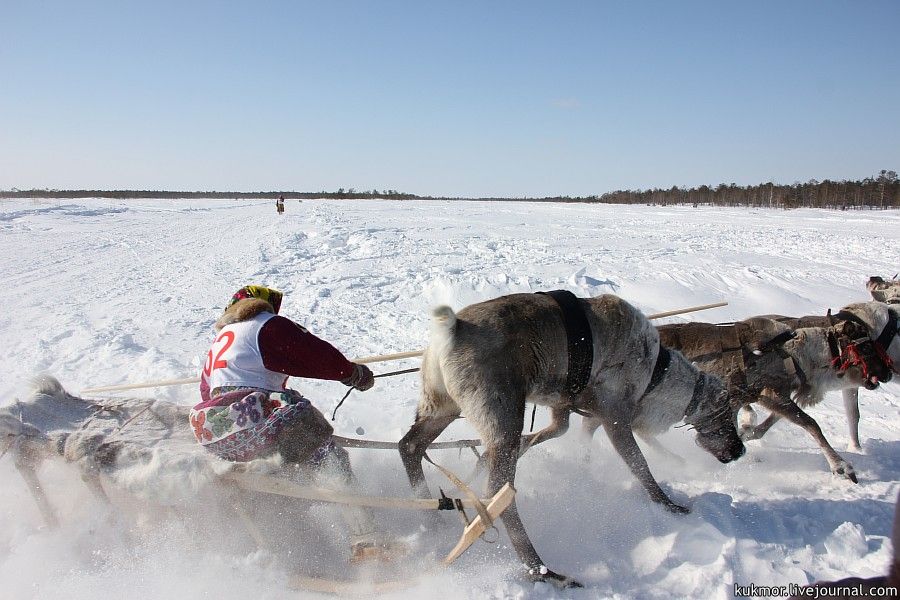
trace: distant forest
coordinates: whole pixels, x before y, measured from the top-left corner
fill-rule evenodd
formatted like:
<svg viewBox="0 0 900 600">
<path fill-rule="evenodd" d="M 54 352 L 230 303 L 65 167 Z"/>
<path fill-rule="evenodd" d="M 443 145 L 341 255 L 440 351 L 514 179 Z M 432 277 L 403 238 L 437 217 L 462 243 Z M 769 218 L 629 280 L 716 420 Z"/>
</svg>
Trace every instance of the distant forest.
<svg viewBox="0 0 900 600">
<path fill-rule="evenodd" d="M 876 176 L 856 181 L 811 180 L 805 183 L 797 182 L 791 185 L 768 183 L 750 186 L 739 186 L 733 183 L 685 188 L 674 186 L 669 189 L 622 190 L 584 197 L 561 196 L 549 197 L 497 197 L 463 198 L 423 196 L 390 190 L 357 191 L 353 188 L 341 188 L 333 192 L 306 192 L 284 191 L 252 192 L 130 190 L 57 190 L 40 189 L 0 191 L 0 198 L 98 198 L 121 199 L 157 198 L 176 199 L 275 199 L 296 200 L 324 198 L 335 199 L 367 199 L 426 200 L 430 199 L 594 203 L 620 204 L 679 205 L 677 204 L 793 208 L 806 207 L 848 209 L 877 209 L 900 208 L 900 180 L 894 170 L 881 170 Z"/>
</svg>

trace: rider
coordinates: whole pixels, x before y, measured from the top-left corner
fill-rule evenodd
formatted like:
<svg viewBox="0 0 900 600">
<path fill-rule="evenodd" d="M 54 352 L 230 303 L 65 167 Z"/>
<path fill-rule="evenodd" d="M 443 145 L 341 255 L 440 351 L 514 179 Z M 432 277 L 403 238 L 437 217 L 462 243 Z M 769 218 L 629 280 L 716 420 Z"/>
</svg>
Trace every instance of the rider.
<svg viewBox="0 0 900 600">
<path fill-rule="evenodd" d="M 236 292 L 215 325 L 217 334 L 207 355 L 200 382 L 201 403 L 192 408 L 190 420 L 196 438 L 203 447 L 227 461 L 247 461 L 279 452 L 284 461 L 298 465 L 302 472 L 345 489 L 353 488 L 355 481 L 347 451 L 334 443 L 333 428 L 319 410 L 297 391 L 285 388 L 288 376 L 341 381 L 345 385 L 364 391 L 374 386 L 374 376 L 368 367 L 348 360 L 340 351 L 291 320 L 278 315 L 283 295 L 278 290 L 249 284 Z M 344 512 L 352 535 L 351 561 L 387 557 L 385 544 L 375 544 L 375 528 L 371 513 L 364 509 L 351 507 Z"/>
</svg>

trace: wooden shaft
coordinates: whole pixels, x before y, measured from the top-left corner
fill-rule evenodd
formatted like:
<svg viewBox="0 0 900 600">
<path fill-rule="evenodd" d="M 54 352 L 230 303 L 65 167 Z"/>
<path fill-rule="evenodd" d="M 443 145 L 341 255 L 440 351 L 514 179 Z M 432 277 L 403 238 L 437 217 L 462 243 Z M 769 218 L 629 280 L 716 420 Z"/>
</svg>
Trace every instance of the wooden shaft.
<svg viewBox="0 0 900 600">
<path fill-rule="evenodd" d="M 398 442 L 368 440 L 356 438 L 350 438 L 334 435 L 333 439 L 339 445 L 346 448 L 357 448 L 395 450 L 399 448 Z M 431 449 L 475 448 L 481 445 L 480 439 L 461 439 L 461 440 L 438 442 L 431 443 L 427 448 Z"/>
<path fill-rule="evenodd" d="M 374 508 L 408 509 L 415 510 L 438 510 L 442 501 L 436 499 L 397 498 L 353 495 L 335 491 L 301 485 L 270 475 L 234 471 L 222 476 L 232 481 L 243 489 L 302 499 Z M 461 499 L 460 501 L 464 507 L 471 508 L 474 504 L 470 499 Z M 483 503 L 490 504 L 494 498 L 482 500 Z"/>
<path fill-rule="evenodd" d="M 86 394 L 113 391 L 159 387 L 197 383 L 201 380 L 198 376 L 184 379 L 163 380 L 134 384 L 114 385 L 81 390 L 81 394 Z M 361 364 L 368 364 L 417 357 L 424 355 L 424 350 L 418 350 L 389 354 L 368 356 L 354 359 L 353 362 Z M 728 302 L 718 302 L 710 304 L 696 306 L 648 315 L 648 319 L 655 319 L 726 306 Z"/>
<path fill-rule="evenodd" d="M 113 391 L 122 391 L 126 390 L 169 386 L 187 384 L 199 383 L 200 377 L 187 378 L 166 380 L 160 380 L 134 384 L 127 384 L 106 386 L 81 390 L 81 394 L 86 394 Z M 355 359 L 351 362 L 362 364 L 366 364 L 396 360 L 421 356 L 425 352 L 421 350 L 391 354 L 371 356 Z"/>
<path fill-rule="evenodd" d="M 96 393 L 103 392 L 158 387 L 196 383 L 199 383 L 200 377 L 187 378 L 167 380 L 161 380 L 135 384 L 129 384 L 106 386 L 81 390 L 82 394 Z"/>
<path fill-rule="evenodd" d="M 392 354 L 378 355 L 371 356 L 354 359 L 353 362 L 361 364 L 367 364 L 397 360 L 422 356 L 424 354 L 424 350 L 418 350 L 416 351 L 411 351 Z"/>
<path fill-rule="evenodd" d="M 469 524 L 454 549 L 441 561 L 445 565 L 451 564 L 485 532 L 489 524 L 485 523 L 480 513 Z M 516 491 L 508 481 L 487 504 L 486 511 L 491 520 L 497 520 L 510 505 L 514 499 Z"/>
<path fill-rule="evenodd" d="M 656 319 L 688 313 L 711 309 L 728 305 L 728 302 L 724 302 L 715 303 L 674 310 L 648 315 L 648 319 Z"/>
</svg>

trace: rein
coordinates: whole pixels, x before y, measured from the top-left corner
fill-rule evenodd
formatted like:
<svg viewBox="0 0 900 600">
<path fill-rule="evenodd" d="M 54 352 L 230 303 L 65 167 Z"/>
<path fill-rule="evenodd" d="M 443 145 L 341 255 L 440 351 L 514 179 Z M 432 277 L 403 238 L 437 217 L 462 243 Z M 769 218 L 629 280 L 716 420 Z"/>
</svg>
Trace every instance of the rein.
<svg viewBox="0 0 900 600">
<path fill-rule="evenodd" d="M 416 372 L 420 370 L 420 368 L 412 368 L 379 374 L 372 376 L 375 378 L 387 377 Z M 347 391 L 334 409 L 331 420 L 334 421 L 338 410 L 354 389 L 358 389 L 354 386 L 351 386 Z"/>
</svg>

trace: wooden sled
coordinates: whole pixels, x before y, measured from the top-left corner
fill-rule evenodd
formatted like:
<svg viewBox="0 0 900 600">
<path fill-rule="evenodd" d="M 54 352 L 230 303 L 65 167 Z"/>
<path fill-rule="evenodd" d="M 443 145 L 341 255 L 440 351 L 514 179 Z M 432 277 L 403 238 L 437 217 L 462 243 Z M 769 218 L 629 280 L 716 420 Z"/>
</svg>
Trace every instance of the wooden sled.
<svg viewBox="0 0 900 600">
<path fill-rule="evenodd" d="M 401 498 L 350 495 L 329 490 L 297 484 L 287 480 L 267 475 L 248 473 L 237 469 L 222 476 L 231 481 L 241 489 L 313 501 L 334 503 L 367 507 L 416 510 L 457 510 L 475 507 L 475 502 L 469 499 L 451 498 L 429 499 Z M 466 526 L 458 543 L 443 560 L 442 564 L 449 565 L 465 552 L 493 523 L 486 523 L 479 513 Z M 487 513 L 492 521 L 498 519 L 502 513 L 512 502 L 515 496 L 515 490 L 511 484 L 507 483 L 491 498 L 482 500 Z"/>
<path fill-rule="evenodd" d="M 293 588 L 328 593 L 359 596 L 365 594 L 377 594 L 403 590 L 414 586 L 427 576 L 435 572 L 436 568 L 429 568 L 412 578 L 380 580 L 348 581 L 332 580 L 301 575 L 290 577 L 288 585 Z M 456 560 L 484 534 L 490 525 L 485 523 L 479 514 L 466 526 L 457 544 L 438 566 L 446 567 Z M 507 483 L 487 503 L 486 510 L 491 519 L 496 520 L 514 499 L 515 491 L 511 484 Z"/>
<path fill-rule="evenodd" d="M 455 498 L 447 497 L 428 499 L 353 495 L 327 489 L 304 485 L 273 475 L 247 471 L 247 463 L 236 463 L 232 469 L 217 477 L 224 483 L 233 485 L 232 489 L 256 492 L 315 502 L 323 502 L 381 509 L 424 510 L 457 510 L 465 517 L 466 524 L 457 543 L 441 561 L 425 571 L 417 570 L 415 576 L 384 579 L 388 574 L 373 572 L 358 580 L 340 580 L 298 574 L 290 577 L 287 583 L 290 588 L 326 593 L 362 595 L 370 595 L 406 589 L 413 586 L 424 577 L 438 569 L 452 564 L 488 530 L 515 498 L 515 489 L 508 482 L 493 497 L 485 499 Z M 39 437 L 21 436 L 8 448 L 47 525 L 52 529 L 58 527 L 58 519 L 37 477 L 38 462 L 55 455 L 46 439 Z M 263 534 L 237 501 L 232 501 L 232 508 L 238 515 L 246 530 L 260 548 L 269 546 Z M 83 479 L 98 497 L 108 503 L 109 499 L 103 491 L 103 481 L 109 486 L 109 479 L 99 474 Z M 346 438 L 348 447 L 385 449 L 396 448 L 396 442 L 378 442 Z M 474 448 L 480 443 L 477 439 L 432 443 L 431 448 Z M 465 508 L 478 511 L 470 521 L 465 514 Z"/>
<path fill-rule="evenodd" d="M 406 590 L 416 585 L 423 579 L 424 575 L 408 578 L 381 580 L 374 580 L 346 581 L 302 575 L 296 575 L 289 578 L 288 585 L 290 589 L 357 597 L 381 594 Z"/>
<path fill-rule="evenodd" d="M 58 527 L 59 519 L 39 477 L 38 469 L 44 460 L 61 459 L 79 471 L 83 481 L 101 502 L 113 506 L 121 493 L 126 493 L 107 469 L 121 468 L 117 463 L 119 456 L 127 456 L 131 464 L 142 465 L 157 453 L 199 453 L 205 460 L 189 461 L 202 481 L 211 481 L 220 487 L 213 494 L 220 499 L 219 508 L 232 514 L 260 549 L 271 549 L 272 541 L 244 507 L 245 491 L 316 502 L 323 502 L 381 509 L 424 510 L 457 510 L 464 519 L 461 537 L 443 560 L 431 564 L 435 570 L 451 564 L 494 524 L 514 499 L 515 489 L 508 483 L 491 498 L 482 499 L 447 470 L 437 466 L 460 488 L 464 498 L 398 498 L 357 495 L 305 485 L 255 469 L 272 467 L 263 463 L 227 463 L 214 458 L 196 444 L 183 407 L 151 399 L 120 399 L 100 402 L 69 395 L 56 380 L 49 381 L 29 399 L 0 410 L 0 458 L 7 454 L 12 458 L 48 528 Z M 385 564 L 373 570 L 370 563 L 362 563 L 359 581 L 335 581 L 301 574 L 291 580 L 291 586 L 340 593 L 354 591 L 365 594 L 407 588 L 416 578 L 384 579 L 409 566 L 397 561 L 393 570 Z M 335 436 L 335 442 L 344 447 L 397 450 L 398 443 Z M 471 449 L 477 454 L 478 439 L 430 443 L 429 449 Z M 169 517 L 185 518 L 169 508 Z M 415 565 L 415 575 L 422 577 L 421 565 Z M 140 503 L 128 501 L 126 506 L 139 508 Z M 476 513 L 469 519 L 466 510 Z"/>
<path fill-rule="evenodd" d="M 510 483 L 506 483 L 492 498 L 481 500 L 484 505 L 483 509 L 488 518 L 487 523 L 479 513 L 467 523 L 457 543 L 441 562 L 424 571 L 418 570 L 414 577 L 379 578 L 376 572 L 358 580 L 342 580 L 298 574 L 291 576 L 288 581 L 288 586 L 295 589 L 325 593 L 360 596 L 398 591 L 410 588 L 440 567 L 446 567 L 453 563 L 487 531 L 512 502 L 516 491 Z M 239 468 L 221 476 L 243 490 L 276 495 L 299 499 L 375 508 L 418 510 L 461 510 L 475 507 L 476 501 L 458 498 L 422 499 L 350 495 L 329 490 L 302 485 L 280 478 L 263 474 L 249 473 Z M 249 531 L 253 534 L 253 523 L 245 521 Z"/>
<path fill-rule="evenodd" d="M 454 562 L 483 535 L 513 502 L 516 491 L 508 482 L 491 498 L 480 500 L 483 505 L 482 510 L 489 518 L 486 522 L 478 512 L 470 521 L 465 515 L 465 509 L 475 509 L 477 500 L 445 497 L 429 499 L 352 495 L 327 489 L 303 485 L 272 475 L 248 472 L 243 464 L 237 464 L 234 469 L 218 477 L 225 483 L 232 483 L 237 490 L 250 491 L 316 502 L 323 502 L 382 509 L 421 510 L 456 510 L 461 512 L 467 522 L 457 543 L 439 563 L 430 565 L 424 571 L 418 568 L 412 577 L 392 576 L 389 572 L 381 574 L 376 570 L 357 580 L 341 580 L 302 574 L 295 574 L 288 578 L 287 584 L 290 588 L 325 593 L 360 596 L 404 590 L 414 586 L 425 577 Z M 25 480 L 47 524 L 51 529 L 58 526 L 58 520 L 37 478 L 35 466 L 25 461 L 16 461 L 18 470 Z M 267 548 L 269 544 L 262 533 L 238 501 L 233 501 L 232 506 L 250 536 L 260 548 Z M 96 487 L 95 492 L 107 502 L 100 480 L 109 481 L 103 477 L 97 477 L 95 481 L 85 481 L 89 486 L 93 483 Z"/>
</svg>

